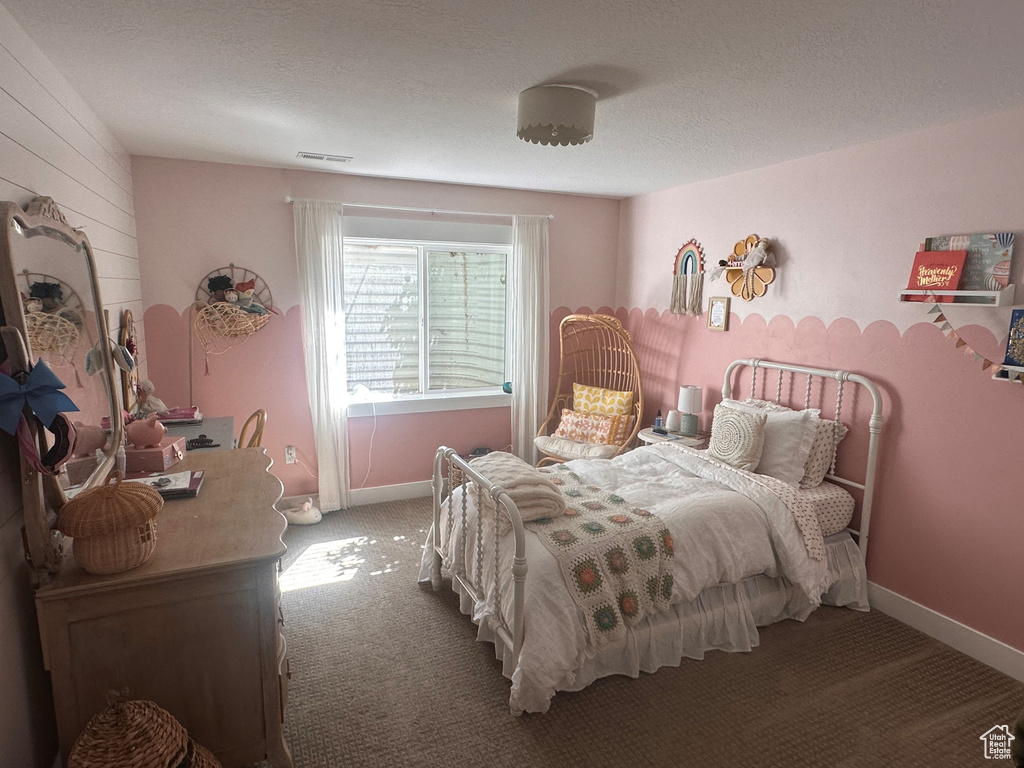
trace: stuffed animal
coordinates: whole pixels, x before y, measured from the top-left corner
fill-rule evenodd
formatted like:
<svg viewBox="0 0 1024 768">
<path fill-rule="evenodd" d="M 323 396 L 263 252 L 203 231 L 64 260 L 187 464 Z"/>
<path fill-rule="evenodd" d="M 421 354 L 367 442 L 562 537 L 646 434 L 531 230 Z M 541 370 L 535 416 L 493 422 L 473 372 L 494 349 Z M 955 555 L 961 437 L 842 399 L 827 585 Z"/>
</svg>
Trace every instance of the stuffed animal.
<svg viewBox="0 0 1024 768">
<path fill-rule="evenodd" d="M 43 311 L 43 303 L 42 299 L 34 297 L 29 297 L 22 294 L 24 309 L 26 313 L 41 312 Z"/>
<path fill-rule="evenodd" d="M 152 381 L 148 379 L 143 379 L 138 382 L 137 388 L 138 402 L 138 411 L 141 416 L 145 416 L 161 412 L 165 412 L 169 410 L 165 403 L 154 395 L 155 387 Z"/>
<path fill-rule="evenodd" d="M 229 289 L 224 291 L 224 301 L 234 304 L 239 301 L 239 296 L 238 292 L 234 289 Z"/>
<path fill-rule="evenodd" d="M 230 275 L 216 275 L 208 279 L 207 289 L 210 294 L 209 304 L 225 301 L 225 292 L 233 287 Z"/>
<path fill-rule="evenodd" d="M 267 311 L 260 301 L 254 297 L 254 290 L 250 288 L 239 294 L 238 307 L 249 313 L 261 315 L 265 315 Z"/>
<path fill-rule="evenodd" d="M 62 305 L 64 299 L 63 292 L 59 283 L 55 283 L 36 281 L 30 287 L 29 294 L 30 298 L 40 299 L 42 302 L 43 311 L 52 312 Z"/>
<path fill-rule="evenodd" d="M 320 511 L 312 502 L 312 498 L 308 498 L 299 508 L 287 509 L 282 512 L 289 524 L 302 525 L 308 525 L 315 524 L 321 521 L 322 515 Z"/>
</svg>

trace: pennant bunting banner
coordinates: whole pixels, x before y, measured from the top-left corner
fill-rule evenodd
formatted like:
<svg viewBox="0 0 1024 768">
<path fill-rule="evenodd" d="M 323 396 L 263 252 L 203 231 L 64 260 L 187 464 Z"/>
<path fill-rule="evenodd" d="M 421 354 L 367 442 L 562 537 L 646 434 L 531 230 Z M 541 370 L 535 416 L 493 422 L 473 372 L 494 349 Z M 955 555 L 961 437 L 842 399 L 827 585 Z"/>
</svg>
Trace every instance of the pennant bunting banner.
<svg viewBox="0 0 1024 768">
<path fill-rule="evenodd" d="M 1001 371 L 1006 370 L 1006 377 L 1012 381 L 1024 381 L 1020 372 L 1006 369 L 1001 364 L 989 359 L 978 353 L 960 337 L 939 306 L 935 301 L 935 297 L 929 297 L 932 304 L 926 313 L 936 315 L 932 323 L 938 326 L 945 338 L 954 342 L 955 349 L 962 349 L 966 358 L 973 358 L 974 363 L 980 363 L 982 371 L 992 370 L 994 376 Z"/>
</svg>

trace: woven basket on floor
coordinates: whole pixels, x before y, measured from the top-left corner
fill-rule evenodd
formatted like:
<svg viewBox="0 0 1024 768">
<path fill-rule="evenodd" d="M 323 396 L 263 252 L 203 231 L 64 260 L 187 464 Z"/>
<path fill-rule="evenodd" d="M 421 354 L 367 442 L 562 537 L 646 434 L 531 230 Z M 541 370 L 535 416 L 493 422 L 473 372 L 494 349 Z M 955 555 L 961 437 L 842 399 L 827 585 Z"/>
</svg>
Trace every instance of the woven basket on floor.
<svg viewBox="0 0 1024 768">
<path fill-rule="evenodd" d="M 175 768 L 188 765 L 189 739 L 185 728 L 169 713 L 152 702 L 143 700 L 125 701 L 123 697 L 114 697 L 107 709 L 92 718 L 75 742 L 69 756 L 67 768 Z"/>
<path fill-rule="evenodd" d="M 210 751 L 190 738 L 188 744 L 188 755 L 190 762 L 187 764 L 192 768 L 221 768 L 221 765 Z"/>
<path fill-rule="evenodd" d="M 163 499 L 155 489 L 140 483 L 123 483 L 121 472 L 115 472 L 106 485 L 83 491 L 65 504 L 58 514 L 57 527 L 63 533 L 74 538 L 73 549 L 76 561 L 86 571 L 96 574 L 118 573 L 141 565 L 153 554 L 156 541 L 156 526 L 153 520 L 163 505 Z"/>
</svg>

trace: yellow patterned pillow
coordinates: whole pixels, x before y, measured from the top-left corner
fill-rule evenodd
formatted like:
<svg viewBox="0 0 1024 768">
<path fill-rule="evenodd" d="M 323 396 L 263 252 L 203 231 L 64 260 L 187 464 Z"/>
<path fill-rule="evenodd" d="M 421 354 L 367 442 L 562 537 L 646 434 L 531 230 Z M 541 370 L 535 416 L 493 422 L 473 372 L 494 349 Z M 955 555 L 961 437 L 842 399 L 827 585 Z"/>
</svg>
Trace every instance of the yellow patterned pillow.
<svg viewBox="0 0 1024 768">
<path fill-rule="evenodd" d="M 628 435 L 630 418 L 622 416 L 604 416 L 596 414 L 563 409 L 559 425 L 553 436 L 569 438 L 580 442 L 620 445 Z"/>
<path fill-rule="evenodd" d="M 578 411 L 613 416 L 628 416 L 632 413 L 633 399 L 633 391 L 618 391 L 573 383 L 573 390 L 574 409 Z"/>
</svg>

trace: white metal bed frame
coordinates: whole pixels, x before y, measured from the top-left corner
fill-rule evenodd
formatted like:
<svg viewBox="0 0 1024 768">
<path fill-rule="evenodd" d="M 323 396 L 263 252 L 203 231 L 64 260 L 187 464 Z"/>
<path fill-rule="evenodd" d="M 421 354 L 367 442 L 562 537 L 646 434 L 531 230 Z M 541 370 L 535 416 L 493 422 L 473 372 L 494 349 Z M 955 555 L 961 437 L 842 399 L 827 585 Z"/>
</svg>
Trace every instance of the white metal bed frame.
<svg viewBox="0 0 1024 768">
<path fill-rule="evenodd" d="M 493 534 L 493 566 L 495 603 L 490 626 L 512 652 L 512 666 L 517 668 L 524 634 L 524 589 L 528 568 L 525 546 L 525 530 L 516 504 L 500 485 L 491 482 L 457 454 L 454 449 L 442 446 L 435 453 L 433 472 L 433 542 L 431 582 L 434 591 L 441 589 L 444 552 L 441 545 L 442 503 L 445 498 L 451 498 L 454 485 L 462 486 L 461 503 L 462 560 L 453 557 L 453 580 L 457 581 L 478 607 L 485 605 L 487 595 L 481 586 L 484 569 L 483 529 L 485 512 L 482 503 L 485 493 L 494 501 L 494 518 L 490 524 L 497 530 L 497 515 L 501 509 L 511 522 L 514 542 L 512 623 L 510 627 L 503 614 L 500 584 L 499 537 Z M 869 439 L 865 477 L 863 483 L 836 475 L 836 458 L 838 443 L 834 444 L 831 469 L 825 476 L 829 481 L 863 490 L 859 530 L 846 529 L 857 538 L 860 551 L 866 557 L 874 489 L 879 437 L 883 427 L 882 400 L 878 387 L 865 376 L 847 371 L 822 369 L 767 361 L 754 358 L 733 361 L 726 369 L 722 393 L 724 398 L 732 398 L 732 374 L 740 367 L 751 367 L 751 397 L 756 389 L 757 370 L 761 369 L 778 371 L 777 401 L 781 403 L 784 373 L 807 376 L 805 408 L 809 408 L 814 377 L 838 381 L 835 421 L 840 420 L 845 382 L 852 382 L 865 388 L 871 396 L 873 407 L 868 423 Z M 470 574 L 471 565 L 467 556 L 468 528 L 468 479 L 473 481 L 477 495 L 475 570 Z M 456 524 L 456 514 L 449 503 L 446 520 L 449 539 Z"/>
</svg>

